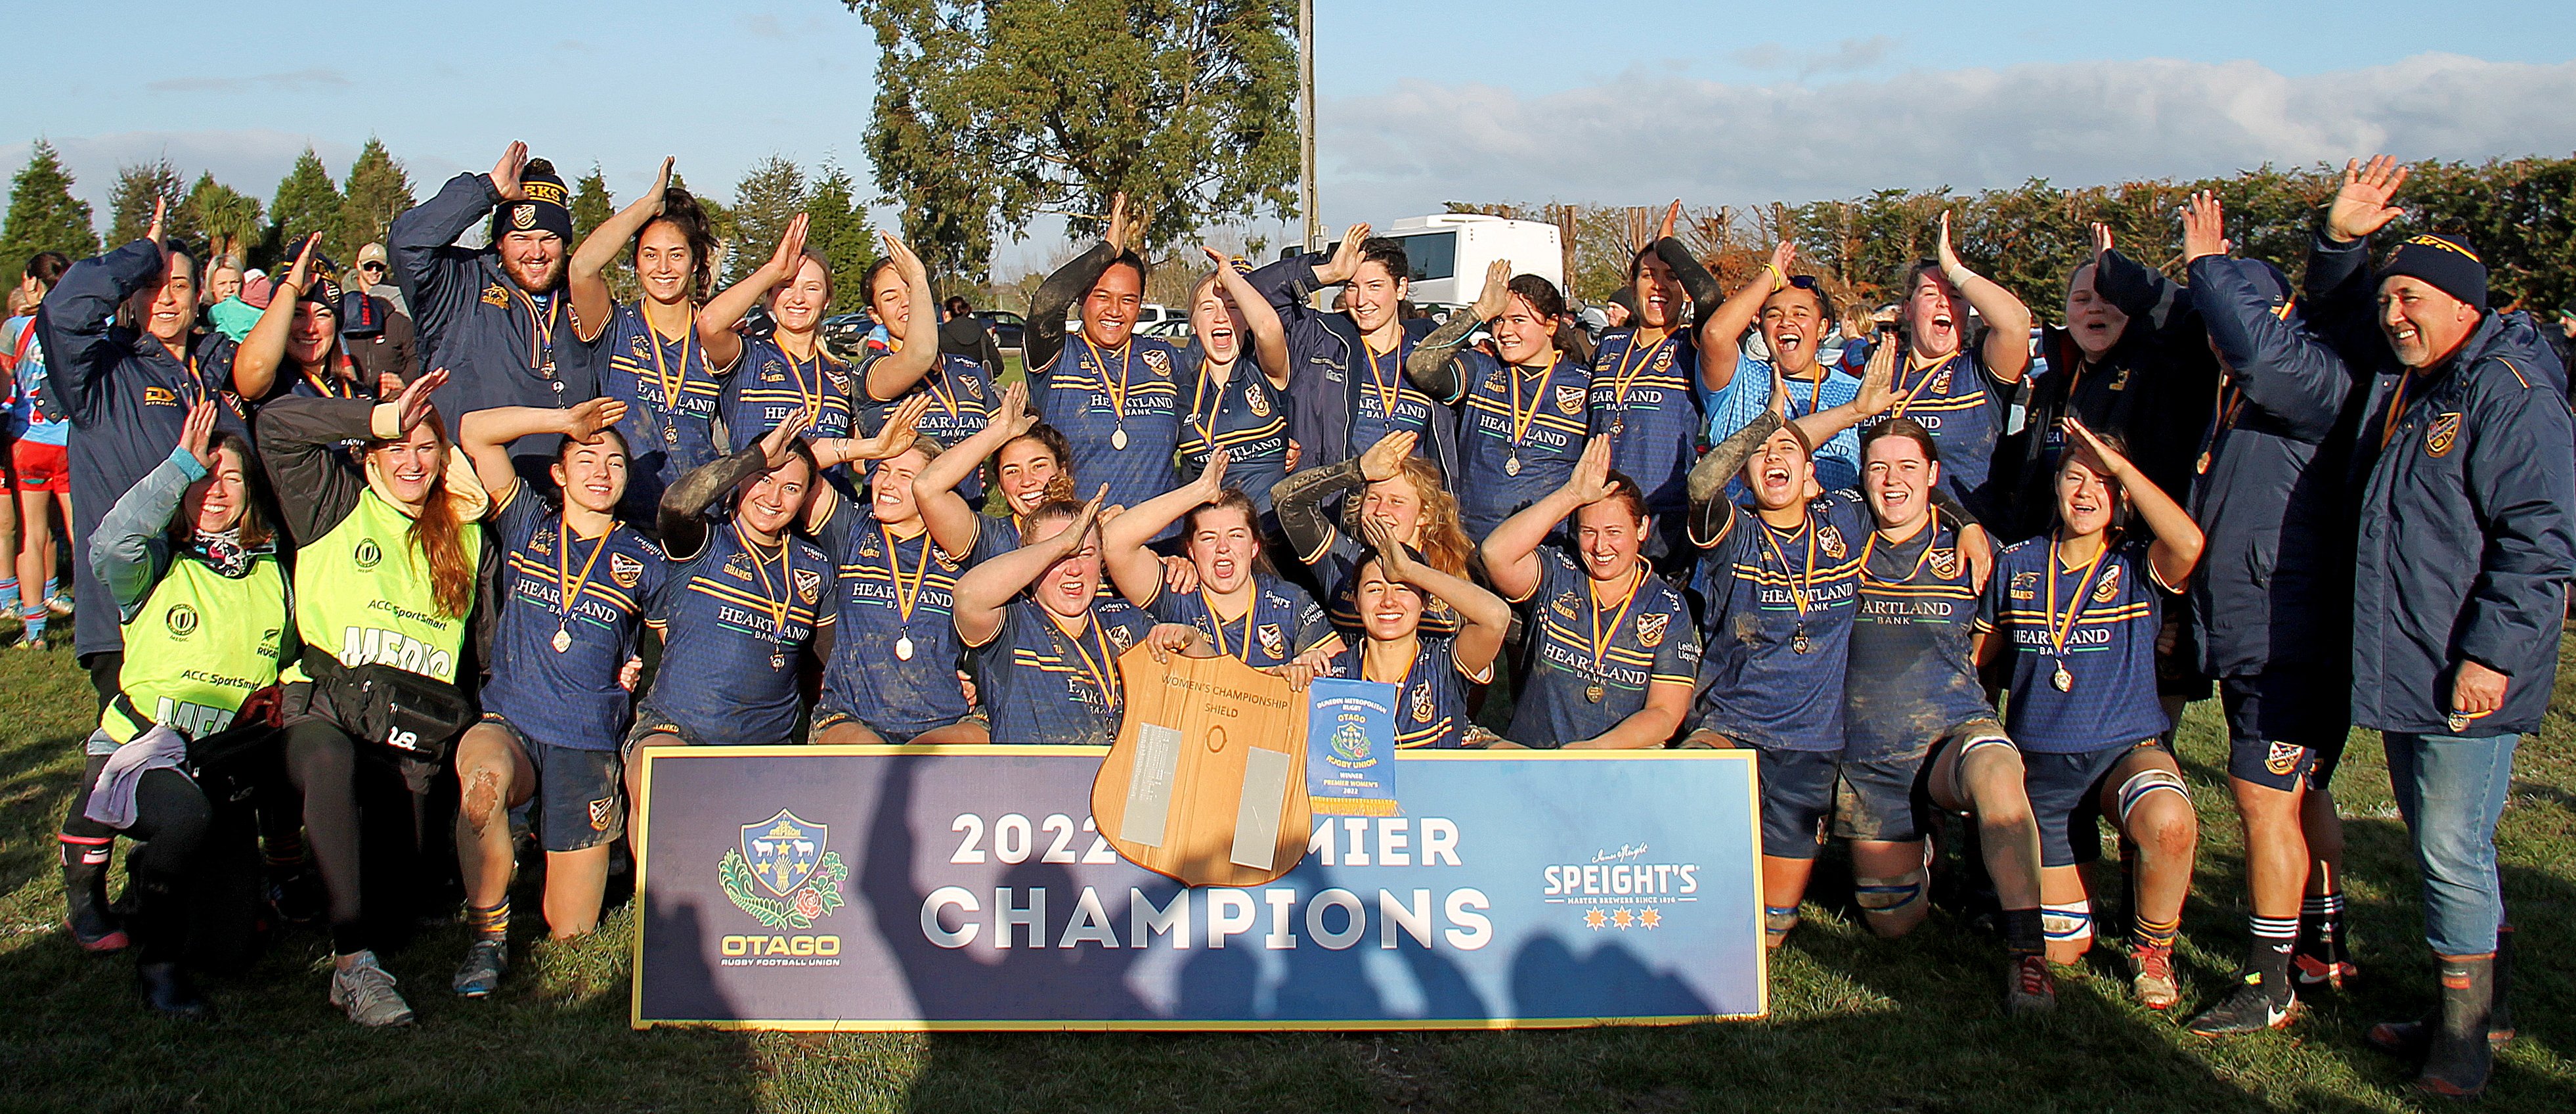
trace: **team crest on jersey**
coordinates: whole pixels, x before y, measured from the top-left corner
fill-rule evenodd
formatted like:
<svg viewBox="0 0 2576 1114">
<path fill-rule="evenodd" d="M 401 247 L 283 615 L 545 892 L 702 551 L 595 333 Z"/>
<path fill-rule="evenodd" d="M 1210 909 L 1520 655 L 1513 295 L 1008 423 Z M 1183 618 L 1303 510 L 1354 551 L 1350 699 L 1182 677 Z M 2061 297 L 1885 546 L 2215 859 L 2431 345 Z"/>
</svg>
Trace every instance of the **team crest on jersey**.
<svg viewBox="0 0 2576 1114">
<path fill-rule="evenodd" d="M 2123 391 L 2129 382 L 2130 370 L 2125 368 L 2115 369 L 2108 385 L 2108 390 Z"/>
<path fill-rule="evenodd" d="M 165 612 L 165 624 L 170 634 L 176 637 L 185 638 L 192 634 L 198 627 L 200 618 L 195 608 L 185 603 L 176 603 Z"/>
<path fill-rule="evenodd" d="M 1847 551 L 1845 543 L 1837 528 L 1829 525 L 1818 525 L 1816 536 L 1817 543 L 1829 559 L 1838 561 L 1844 558 Z"/>
<path fill-rule="evenodd" d="M 816 601 L 822 582 L 822 576 L 819 571 L 799 569 L 793 573 L 797 593 L 801 602 L 810 605 Z"/>
<path fill-rule="evenodd" d="M 1668 633 L 1670 614 L 1661 612 L 1651 612 L 1638 615 L 1636 621 L 1636 631 L 1638 639 L 1642 646 L 1649 649 L 1659 647 Z"/>
<path fill-rule="evenodd" d="M 1268 417 L 1272 408 L 1266 392 L 1257 384 L 1248 384 L 1246 390 L 1246 402 L 1254 417 Z"/>
<path fill-rule="evenodd" d="M 2094 603 L 2109 603 L 2118 595 L 2121 582 L 2121 565 L 2108 565 L 2102 569 L 2100 580 L 2090 597 Z"/>
<path fill-rule="evenodd" d="M 868 558 L 877 558 L 881 553 L 878 541 L 875 536 L 862 536 L 858 552 L 860 556 Z"/>
<path fill-rule="evenodd" d="M 529 548 L 533 556 L 550 556 L 556 531 L 551 527 L 541 527 L 531 538 Z"/>
<path fill-rule="evenodd" d="M 2268 751 L 2265 761 L 2266 770 L 2276 776 L 2288 776 L 2296 770 L 2305 748 L 2292 743 L 2281 741 L 2271 741 L 2268 745 Z"/>
<path fill-rule="evenodd" d="M 2463 414 L 2456 412 L 2447 412 L 2437 416 L 2428 427 L 2425 440 L 2425 452 L 2430 457 L 2438 458 L 2446 455 L 2454 447 Z"/>
<path fill-rule="evenodd" d="M 1428 723 L 1432 721 L 1436 711 L 1430 685 L 1426 684 L 1412 688 L 1411 707 L 1414 720 L 1418 723 Z"/>
<path fill-rule="evenodd" d="M 1168 378 L 1171 373 L 1169 353 L 1158 349 L 1143 352 L 1143 360 L 1151 372 L 1159 378 Z"/>
<path fill-rule="evenodd" d="M 361 570 L 372 570 L 381 562 L 382 552 L 377 543 L 371 538 L 360 538 L 353 551 L 353 560 Z"/>
<path fill-rule="evenodd" d="M 1652 365 L 1652 371 L 1660 373 L 1669 370 L 1674 360 L 1675 349 L 1669 345 L 1664 345 L 1658 352 Z"/>
<path fill-rule="evenodd" d="M 482 289 L 479 300 L 484 304 L 500 307 L 508 305 L 509 299 L 507 291 L 501 286 L 496 283 L 489 284 Z"/>
<path fill-rule="evenodd" d="M 1569 590 L 1562 593 L 1551 601 L 1551 607 L 1561 616 L 1570 619 L 1577 615 L 1578 599 L 1576 592 Z"/>
<path fill-rule="evenodd" d="M 1561 413 L 1568 416 L 1575 416 L 1581 413 L 1586 401 L 1586 389 L 1579 386 L 1559 385 L 1554 388 L 1555 404 Z"/>
<path fill-rule="evenodd" d="M 1954 363 L 1950 362 L 1945 362 L 1935 378 L 1931 381 L 1930 388 L 1931 392 L 1937 395 L 1947 393 L 1950 388 Z"/>
<path fill-rule="evenodd" d="M 631 338 L 630 347 L 630 352 L 634 357 L 641 358 L 649 356 L 648 341 L 642 335 Z"/>
<path fill-rule="evenodd" d="M 2035 598 L 2039 573 L 2032 570 L 2014 573 L 2008 587 L 2008 597 L 2017 600 L 2029 600 Z"/>
<path fill-rule="evenodd" d="M 611 578 L 620 588 L 631 589 L 638 583 L 643 567 L 642 561 L 623 553 L 610 553 L 609 560 Z"/>
<path fill-rule="evenodd" d="M 741 580 L 748 581 L 753 577 L 746 558 L 738 553 L 729 557 L 722 568 L 725 573 Z"/>
<path fill-rule="evenodd" d="M 1134 637 L 1131 631 L 1124 625 L 1110 625 L 1107 630 L 1108 639 L 1117 646 L 1119 652 L 1123 653 L 1132 647 Z"/>
<path fill-rule="evenodd" d="M 1279 624 L 1262 624 L 1257 629 L 1257 635 L 1264 654 L 1272 658 L 1283 658 L 1287 656 L 1284 632 Z"/>
<path fill-rule="evenodd" d="M 826 365 L 824 369 L 826 377 L 835 391 L 845 394 L 849 392 L 849 380 L 847 374 L 835 366 Z"/>
<path fill-rule="evenodd" d="M 980 383 L 974 377 L 962 377 L 960 383 L 968 397 L 981 402 L 983 396 L 983 389 Z"/>
<path fill-rule="evenodd" d="M 1937 576 L 1946 579 L 1954 578 L 1959 572 L 1959 555 L 1956 549 L 1936 549 L 1931 550 L 1929 557 L 1930 565 Z"/>
</svg>

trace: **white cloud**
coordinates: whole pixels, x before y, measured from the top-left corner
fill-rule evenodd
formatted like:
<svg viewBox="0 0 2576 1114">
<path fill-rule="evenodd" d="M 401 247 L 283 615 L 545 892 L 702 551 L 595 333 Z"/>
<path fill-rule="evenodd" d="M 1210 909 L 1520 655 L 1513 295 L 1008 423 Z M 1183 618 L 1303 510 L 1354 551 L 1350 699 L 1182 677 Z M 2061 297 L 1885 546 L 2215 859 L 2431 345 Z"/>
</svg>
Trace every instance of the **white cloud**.
<svg viewBox="0 0 2576 1114">
<path fill-rule="evenodd" d="M 1831 49 L 1811 51 L 1793 50 L 1777 42 L 1765 42 L 1733 52 L 1729 57 L 1738 64 L 1751 69 L 1795 71 L 1801 79 L 1821 74 L 1854 72 L 1870 69 L 1886 61 L 1899 42 L 1894 36 L 1880 34 L 1839 40 Z"/>
<path fill-rule="evenodd" d="M 2386 151 L 2407 159 L 2563 154 L 2576 149 L 2576 63 L 2534 66 L 2430 53 L 2369 69 L 2290 77 L 2253 62 L 2217 64 L 2148 60 L 1914 72 L 1883 80 L 1814 84 L 1727 84 L 1639 68 L 1594 86 L 1533 98 L 1490 86 L 1405 82 L 1383 95 L 1333 100 L 1324 105 L 1322 155 L 1327 214 L 1337 222 L 1437 211 L 1442 200 L 1579 201 L 1646 204 L 1681 195 L 1696 204 L 1837 198 L 1884 187 L 2007 187 L 2033 176 L 2073 185 L 2223 173 L 2268 162 L 2293 165 Z M 1790 67 L 1815 63 L 1783 52 L 1768 64 Z"/>
<path fill-rule="evenodd" d="M 354 84 L 346 74 L 336 69 L 314 67 L 301 70 L 257 75 L 223 75 L 182 77 L 150 81 L 145 88 L 154 93 L 231 94 L 258 92 L 326 92 L 349 88 Z"/>
</svg>

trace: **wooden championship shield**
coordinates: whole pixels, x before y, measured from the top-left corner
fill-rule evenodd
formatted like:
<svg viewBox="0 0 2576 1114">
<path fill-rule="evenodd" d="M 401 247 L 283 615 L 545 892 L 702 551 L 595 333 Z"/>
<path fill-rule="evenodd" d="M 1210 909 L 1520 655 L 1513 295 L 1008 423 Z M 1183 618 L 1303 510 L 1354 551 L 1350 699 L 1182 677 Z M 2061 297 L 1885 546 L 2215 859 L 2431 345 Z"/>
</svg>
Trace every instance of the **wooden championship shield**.
<svg viewBox="0 0 2576 1114">
<path fill-rule="evenodd" d="M 1096 775 L 1090 802 L 1099 831 L 1120 855 L 1137 865 L 1191 885 L 1258 886 L 1280 878 L 1302 860 L 1312 832 L 1305 740 L 1306 701 L 1283 679 L 1254 669 L 1232 657 L 1194 658 L 1177 655 L 1159 664 L 1141 644 L 1119 658 L 1126 699 L 1119 735 Z"/>
</svg>

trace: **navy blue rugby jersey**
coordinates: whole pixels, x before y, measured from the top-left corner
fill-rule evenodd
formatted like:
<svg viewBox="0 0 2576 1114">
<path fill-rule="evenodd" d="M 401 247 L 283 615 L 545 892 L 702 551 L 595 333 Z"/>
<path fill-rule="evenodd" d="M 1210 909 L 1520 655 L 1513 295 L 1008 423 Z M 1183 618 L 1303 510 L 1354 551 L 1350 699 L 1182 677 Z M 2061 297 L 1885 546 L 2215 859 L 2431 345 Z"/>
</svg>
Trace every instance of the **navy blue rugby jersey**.
<svg viewBox="0 0 2576 1114">
<path fill-rule="evenodd" d="M 1108 505 L 1134 507 L 1177 486 L 1173 461 L 1181 429 L 1179 384 L 1183 368 L 1178 350 L 1158 338 L 1134 337 L 1122 349 L 1103 353 L 1078 331 L 1068 337 L 1052 365 L 1039 374 L 1045 389 L 1032 391 L 1042 419 L 1066 435 L 1073 458 L 1070 465 L 1086 497 L 1104 483 L 1109 486 Z"/>
<path fill-rule="evenodd" d="M 1490 664 L 1483 675 L 1469 676 L 1461 671 L 1455 657 L 1454 636 L 1418 633 L 1417 651 L 1400 689 L 1396 707 L 1396 745 L 1403 749 L 1422 748 L 1453 749 L 1464 746 L 1465 731 L 1474 720 L 1465 700 L 1469 684 L 1485 684 L 1492 680 Z M 1334 658 L 1334 676 L 1345 679 L 1373 679 L 1362 676 L 1361 650 L 1354 648 Z"/>
<path fill-rule="evenodd" d="M 1844 748 L 1843 695 L 1863 542 L 1874 525 L 1857 493 L 1841 489 L 1809 503 L 1803 524 L 1791 532 L 1772 527 L 1752 510 L 1723 504 L 1726 521 L 1708 544 L 1697 576 L 1704 601 L 1701 689 L 1693 726 L 1714 730 L 1742 742 L 1778 749 L 1837 752 Z"/>
<path fill-rule="evenodd" d="M 1569 477 L 1584 448 L 1588 429 L 1591 370 L 1560 351 L 1551 367 L 1537 371 L 1508 365 L 1478 350 L 1462 347 L 1454 357 L 1461 384 L 1459 458 L 1462 475 L 1455 487 L 1462 524 L 1471 538 L 1481 540 L 1505 519 L 1553 491 Z"/>
<path fill-rule="evenodd" d="M 1158 593 L 1148 610 L 1156 620 L 1195 627 L 1221 652 L 1258 669 L 1283 665 L 1335 636 L 1321 606 L 1301 590 L 1275 576 L 1257 572 L 1252 575 L 1254 604 L 1247 613 L 1223 619 L 1214 614 L 1203 589 L 1182 593 L 1165 588 Z"/>
<path fill-rule="evenodd" d="M 1261 515 L 1271 510 L 1270 488 L 1287 475 L 1289 397 L 1270 383 L 1249 354 L 1240 357 L 1222 385 L 1208 375 L 1204 352 L 1194 339 L 1182 353 L 1185 405 L 1178 444 L 1182 475 L 1196 475 L 1214 449 L 1224 449 L 1229 455 L 1226 484 L 1244 491 Z"/>
<path fill-rule="evenodd" d="M 1863 761 L 1919 753 L 1959 723 L 1993 716 L 1973 665 L 1973 641 L 1980 600 L 1953 522 L 1934 511 L 1935 520 L 1905 542 L 1889 543 L 1873 529 L 1864 540 L 1858 607 L 1853 619 L 1846 700 L 1846 758 Z"/>
<path fill-rule="evenodd" d="M 617 750 L 628 718 L 629 694 L 619 685 L 619 673 L 633 655 L 646 612 L 664 585 L 668 569 L 662 552 L 635 528 L 618 521 L 604 536 L 563 538 L 564 523 L 556 505 L 521 482 L 502 494 L 489 520 L 503 547 L 500 600 L 494 632 L 492 665 L 480 691 L 483 709 L 505 717 L 527 737 L 547 745 L 586 750 Z"/>
<path fill-rule="evenodd" d="M 1920 423 L 1932 436 L 1939 453 L 1943 487 L 1970 507 L 1979 506 L 1975 494 L 1986 485 L 2001 423 L 2002 404 L 1975 348 L 1963 346 L 1961 351 L 1924 365 L 1908 351 L 1904 367 L 1895 377 L 1896 404 L 1882 414 L 1863 419 L 1857 429 L 1862 432 L 1891 418 L 1908 417 Z"/>
<path fill-rule="evenodd" d="M 1682 596 L 1641 563 L 1629 584 L 1612 586 L 1609 600 L 1596 599 L 1589 574 L 1561 549 L 1543 545 L 1538 551 L 1541 579 L 1532 593 L 1520 602 L 1526 606 L 1524 628 L 1535 640 L 1531 669 L 1522 685 L 1508 738 L 1532 748 L 1553 748 L 1605 733 L 1645 707 L 1649 685 L 1659 682 L 1695 685 L 1702 651 Z M 1601 699 L 1591 699 L 1597 685 Z"/>
<path fill-rule="evenodd" d="M 608 356 L 601 373 L 602 395 L 627 403 L 628 411 L 617 427 L 630 449 L 630 467 L 626 506 L 650 515 L 664 490 L 684 473 L 719 459 L 713 426 L 720 407 L 724 384 L 706 365 L 693 320 L 682 338 L 667 339 L 650 327 L 637 303 L 618 305 L 602 349 Z"/>
<path fill-rule="evenodd" d="M 1143 638 L 1154 623 L 1144 611 L 1130 607 L 1095 606 L 1079 635 L 1067 635 L 1043 605 L 1023 597 L 1007 604 L 1004 621 L 992 640 L 977 648 L 980 666 L 979 693 L 990 718 L 990 741 L 1000 744 L 1061 744 L 1106 745 L 1115 741 L 1123 712 L 1124 695 L 1117 658 Z"/>
<path fill-rule="evenodd" d="M 1354 455 L 1362 453 L 1389 434 L 1410 431 L 1418 435 L 1414 455 L 1429 455 L 1433 449 L 1430 423 L 1435 412 L 1434 399 L 1414 386 L 1404 373 L 1403 364 L 1416 345 L 1417 338 L 1408 331 L 1403 333 L 1394 352 L 1377 353 L 1363 339 L 1359 344 L 1362 366 L 1350 368 L 1356 391 L 1349 442 Z"/>
<path fill-rule="evenodd" d="M 957 676 L 963 652 L 952 621 L 955 582 L 968 565 L 967 557 L 940 550 L 924 529 L 908 538 L 896 536 L 864 509 L 843 501 L 815 533 L 825 552 L 837 555 L 838 616 L 832 652 L 824 673 L 821 706 L 850 716 L 890 739 L 906 738 L 962 720 L 969 712 Z"/>
<path fill-rule="evenodd" d="M 1364 635 L 1355 600 L 1355 573 L 1364 554 L 1363 545 L 1345 531 L 1337 534 L 1335 541 L 1313 568 L 1320 583 L 1327 585 L 1330 593 L 1328 616 L 1333 626 L 1344 635 L 1346 644 L 1357 646 Z M 1455 635 L 1462 625 L 1462 617 L 1444 600 L 1425 591 L 1419 629 L 1422 635 Z"/>
<path fill-rule="evenodd" d="M 892 401 L 878 402 L 865 397 L 868 368 L 889 353 L 872 350 L 852 376 L 852 397 L 856 411 L 855 427 L 860 435 L 872 436 L 881 430 L 892 409 L 916 395 L 928 395 L 933 400 L 916 427 L 919 433 L 937 440 L 944 447 L 952 447 L 986 428 L 1001 399 L 999 389 L 990 381 L 980 360 L 956 353 L 943 353 L 919 382 Z M 963 478 L 954 490 L 971 505 L 979 503 L 984 495 L 980 468 Z"/>
<path fill-rule="evenodd" d="M 834 563 L 817 545 L 791 534 L 777 552 L 759 552 L 744 542 L 732 521 L 710 524 L 703 552 L 691 558 L 671 559 L 668 578 L 654 610 L 666 645 L 648 700 L 700 741 L 713 745 L 789 743 L 799 712 L 799 660 L 823 627 L 835 625 Z"/>
<path fill-rule="evenodd" d="M 2156 580 L 2147 556 L 2150 541 L 2133 538 L 2106 549 L 2096 562 L 2068 569 L 2055 560 L 2052 536 L 2043 534 L 2008 547 L 1998 558 L 1977 628 L 2003 631 L 2013 658 L 2007 728 L 2020 748 L 2037 753 L 2083 753 L 2130 745 L 2161 734 L 2171 725 L 2160 704 L 2155 667 L 2155 645 L 2161 622 L 2161 598 L 2172 591 Z M 2070 683 L 2062 692 L 2054 682 L 2061 664 Z"/>
<path fill-rule="evenodd" d="M 1704 420 L 1698 389 L 1700 357 L 1692 329 L 1672 331 L 1651 345 L 1637 347 L 1634 327 L 1606 331 L 1597 349 L 1589 382 L 1590 430 L 1613 434 L 1612 467 L 1636 480 L 1644 494 L 1648 510 L 1658 517 L 1688 511 L 1687 473 L 1698 457 L 1697 442 Z"/>
<path fill-rule="evenodd" d="M 723 416 L 729 445 L 738 450 L 754 443 L 800 408 L 813 420 L 803 436 L 811 438 L 839 438 L 853 435 L 852 396 L 858 382 L 850 366 L 822 350 L 804 361 L 789 356 L 773 337 L 747 337 L 723 389 Z"/>
</svg>

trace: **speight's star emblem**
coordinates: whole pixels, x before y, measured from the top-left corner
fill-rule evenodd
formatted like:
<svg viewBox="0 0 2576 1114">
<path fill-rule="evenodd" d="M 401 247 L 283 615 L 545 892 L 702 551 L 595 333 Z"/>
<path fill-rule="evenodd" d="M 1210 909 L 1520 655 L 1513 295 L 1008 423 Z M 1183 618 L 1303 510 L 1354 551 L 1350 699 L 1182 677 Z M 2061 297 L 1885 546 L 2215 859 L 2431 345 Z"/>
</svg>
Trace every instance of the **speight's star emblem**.
<svg viewBox="0 0 2576 1114">
<path fill-rule="evenodd" d="M 1624 931 L 1633 926 L 1635 919 L 1633 912 L 1624 908 L 1616 911 L 1613 915 L 1612 920 L 1616 927 Z"/>
<path fill-rule="evenodd" d="M 1608 919 L 1602 911 L 1596 908 L 1585 911 L 1584 919 L 1587 927 L 1596 930 L 1603 928 L 1608 923 Z"/>
<path fill-rule="evenodd" d="M 1639 919 L 1644 928 L 1651 929 L 1659 927 L 1662 918 L 1659 911 L 1652 909 L 1646 909 L 1639 914 Z"/>
</svg>

